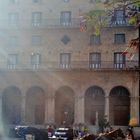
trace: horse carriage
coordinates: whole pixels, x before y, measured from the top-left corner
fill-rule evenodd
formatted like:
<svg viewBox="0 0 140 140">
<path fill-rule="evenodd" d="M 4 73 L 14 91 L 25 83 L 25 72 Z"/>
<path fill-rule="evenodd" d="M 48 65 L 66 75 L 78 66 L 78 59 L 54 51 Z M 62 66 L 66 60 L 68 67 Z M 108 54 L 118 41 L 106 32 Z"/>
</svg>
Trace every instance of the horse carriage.
<svg viewBox="0 0 140 140">
<path fill-rule="evenodd" d="M 122 130 L 119 128 L 120 129 L 116 129 L 111 131 L 107 133 L 100 133 L 99 135 L 89 134 L 88 134 L 83 137 L 79 139 L 81 140 L 135 140 L 134 137 L 133 133 L 131 129 L 127 129 L 126 134 L 124 134 Z"/>
</svg>

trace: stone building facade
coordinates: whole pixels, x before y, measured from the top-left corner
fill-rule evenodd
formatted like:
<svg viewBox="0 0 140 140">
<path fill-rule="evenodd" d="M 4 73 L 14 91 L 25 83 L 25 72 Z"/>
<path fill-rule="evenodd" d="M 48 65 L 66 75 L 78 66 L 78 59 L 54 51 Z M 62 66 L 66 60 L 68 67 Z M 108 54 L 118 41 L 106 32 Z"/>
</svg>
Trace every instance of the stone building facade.
<svg viewBox="0 0 140 140">
<path fill-rule="evenodd" d="M 43 0 L 26 0 L 22 1 L 18 0 L 5 0 L 1 8 L 2 12 L 0 15 L 1 20 L 0 27 L 0 39 L 1 43 L 0 68 L 0 112 L 1 118 L 5 124 L 10 124 L 15 125 L 19 124 L 30 125 L 38 125 L 45 126 L 46 124 L 65 125 L 81 124 L 92 125 L 97 125 L 97 120 L 99 120 L 106 116 L 111 125 L 118 126 L 127 126 L 129 122 L 130 117 L 135 117 L 139 120 L 139 105 L 138 72 L 134 69 L 137 65 L 137 53 L 131 61 L 125 56 L 121 54 L 127 47 L 131 39 L 137 37 L 137 30 L 125 23 L 121 23 L 123 19 L 112 27 L 110 26 L 102 29 L 100 37 L 88 32 L 80 32 L 80 14 L 95 8 L 99 9 L 104 7 L 97 4 L 93 1 L 87 0 L 51 0 L 50 2 Z"/>
</svg>

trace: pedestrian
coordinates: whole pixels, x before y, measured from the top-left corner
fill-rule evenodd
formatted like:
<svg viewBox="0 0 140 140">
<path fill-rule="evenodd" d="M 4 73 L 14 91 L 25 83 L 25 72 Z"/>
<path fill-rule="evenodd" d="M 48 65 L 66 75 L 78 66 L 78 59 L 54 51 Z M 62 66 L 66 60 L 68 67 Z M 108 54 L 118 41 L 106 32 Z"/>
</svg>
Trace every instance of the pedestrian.
<svg viewBox="0 0 140 140">
<path fill-rule="evenodd" d="M 52 137 L 52 136 L 54 132 L 53 128 L 50 124 L 48 127 L 48 136 L 51 137 Z"/>
<path fill-rule="evenodd" d="M 126 140 L 134 140 L 135 139 L 134 136 L 133 128 L 134 127 L 130 126 L 129 127 L 126 131 Z"/>
</svg>

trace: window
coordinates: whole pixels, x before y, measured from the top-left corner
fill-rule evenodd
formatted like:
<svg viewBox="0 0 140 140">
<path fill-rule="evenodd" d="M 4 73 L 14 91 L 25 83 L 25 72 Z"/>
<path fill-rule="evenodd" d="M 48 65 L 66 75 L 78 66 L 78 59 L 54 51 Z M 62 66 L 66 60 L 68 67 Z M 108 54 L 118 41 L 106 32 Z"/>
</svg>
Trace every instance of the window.
<svg viewBox="0 0 140 140">
<path fill-rule="evenodd" d="M 42 40 L 41 36 L 37 35 L 33 35 L 35 36 L 32 36 L 32 45 L 35 46 L 40 46 L 42 41 Z"/>
<path fill-rule="evenodd" d="M 99 53 L 90 53 L 89 58 L 89 67 L 92 68 L 100 68 L 101 66 L 101 54 Z"/>
<path fill-rule="evenodd" d="M 115 34 L 114 37 L 114 43 L 117 44 L 121 44 L 125 43 L 125 34 L 123 33 L 119 33 L 121 34 Z"/>
<path fill-rule="evenodd" d="M 71 12 L 69 11 L 63 11 L 62 13 L 61 11 L 60 21 L 61 25 L 68 26 L 71 24 Z"/>
<path fill-rule="evenodd" d="M 16 47 L 14 46 L 18 46 L 19 41 L 18 43 L 18 37 L 16 36 L 10 36 L 9 41 L 9 46 Z"/>
<path fill-rule="evenodd" d="M 9 18 L 8 16 L 9 20 L 9 24 L 12 25 L 17 26 L 18 25 L 19 17 L 18 13 L 9 13 Z"/>
<path fill-rule="evenodd" d="M 96 3 L 103 2 L 101 0 L 89 0 L 89 3 Z"/>
<path fill-rule="evenodd" d="M 117 25 L 121 25 L 126 24 L 125 11 L 123 10 L 115 10 L 114 12 L 114 16 L 112 16 L 112 20 L 111 18 L 113 24 Z"/>
<path fill-rule="evenodd" d="M 8 57 L 8 69 L 15 69 L 18 62 L 18 55 L 16 54 L 9 54 Z"/>
<path fill-rule="evenodd" d="M 32 3 L 37 3 L 35 4 L 40 3 L 41 3 L 41 0 L 32 0 Z"/>
<path fill-rule="evenodd" d="M 89 3 L 94 3 L 96 1 L 94 0 L 89 0 Z"/>
<path fill-rule="evenodd" d="M 32 26 L 40 26 L 42 21 L 42 13 L 40 12 L 33 12 L 32 15 Z"/>
<path fill-rule="evenodd" d="M 62 0 L 65 2 L 69 2 L 71 0 Z"/>
<path fill-rule="evenodd" d="M 100 35 L 91 35 L 90 38 L 90 45 L 100 45 L 101 44 Z"/>
<path fill-rule="evenodd" d="M 60 67 L 65 69 L 70 68 L 71 54 L 69 53 L 63 53 L 61 54 L 60 55 Z"/>
<path fill-rule="evenodd" d="M 125 55 L 122 54 L 122 52 L 116 52 L 118 53 L 114 53 L 114 67 L 117 68 L 124 68 L 125 66 L 125 58 L 126 60 Z"/>
<path fill-rule="evenodd" d="M 32 53 L 31 56 L 31 64 L 33 69 L 38 69 L 40 64 L 41 64 L 41 54 L 37 53 Z"/>
<path fill-rule="evenodd" d="M 18 4 L 19 2 L 19 0 L 9 0 L 10 4 Z"/>
</svg>

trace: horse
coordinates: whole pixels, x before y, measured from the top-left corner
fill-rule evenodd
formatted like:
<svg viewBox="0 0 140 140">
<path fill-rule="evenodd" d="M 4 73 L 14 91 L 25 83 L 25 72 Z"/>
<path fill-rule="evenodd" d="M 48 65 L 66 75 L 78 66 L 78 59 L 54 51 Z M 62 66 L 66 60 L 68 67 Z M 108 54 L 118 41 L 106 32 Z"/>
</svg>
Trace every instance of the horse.
<svg viewBox="0 0 140 140">
<path fill-rule="evenodd" d="M 125 137 L 125 136 L 122 130 L 119 128 L 120 129 L 113 130 L 107 133 L 103 133 L 98 135 L 91 134 L 87 134 L 81 138 L 79 139 L 82 140 L 109 140 L 124 139 Z"/>
<path fill-rule="evenodd" d="M 94 140 L 99 136 L 92 134 L 88 134 L 84 135 L 81 139 L 80 137 L 80 140 Z"/>
<path fill-rule="evenodd" d="M 122 130 L 120 128 L 115 130 L 114 130 L 107 133 L 104 133 L 96 138 L 95 140 L 111 140 L 120 139 L 124 139 L 125 137 L 125 136 Z"/>
</svg>

